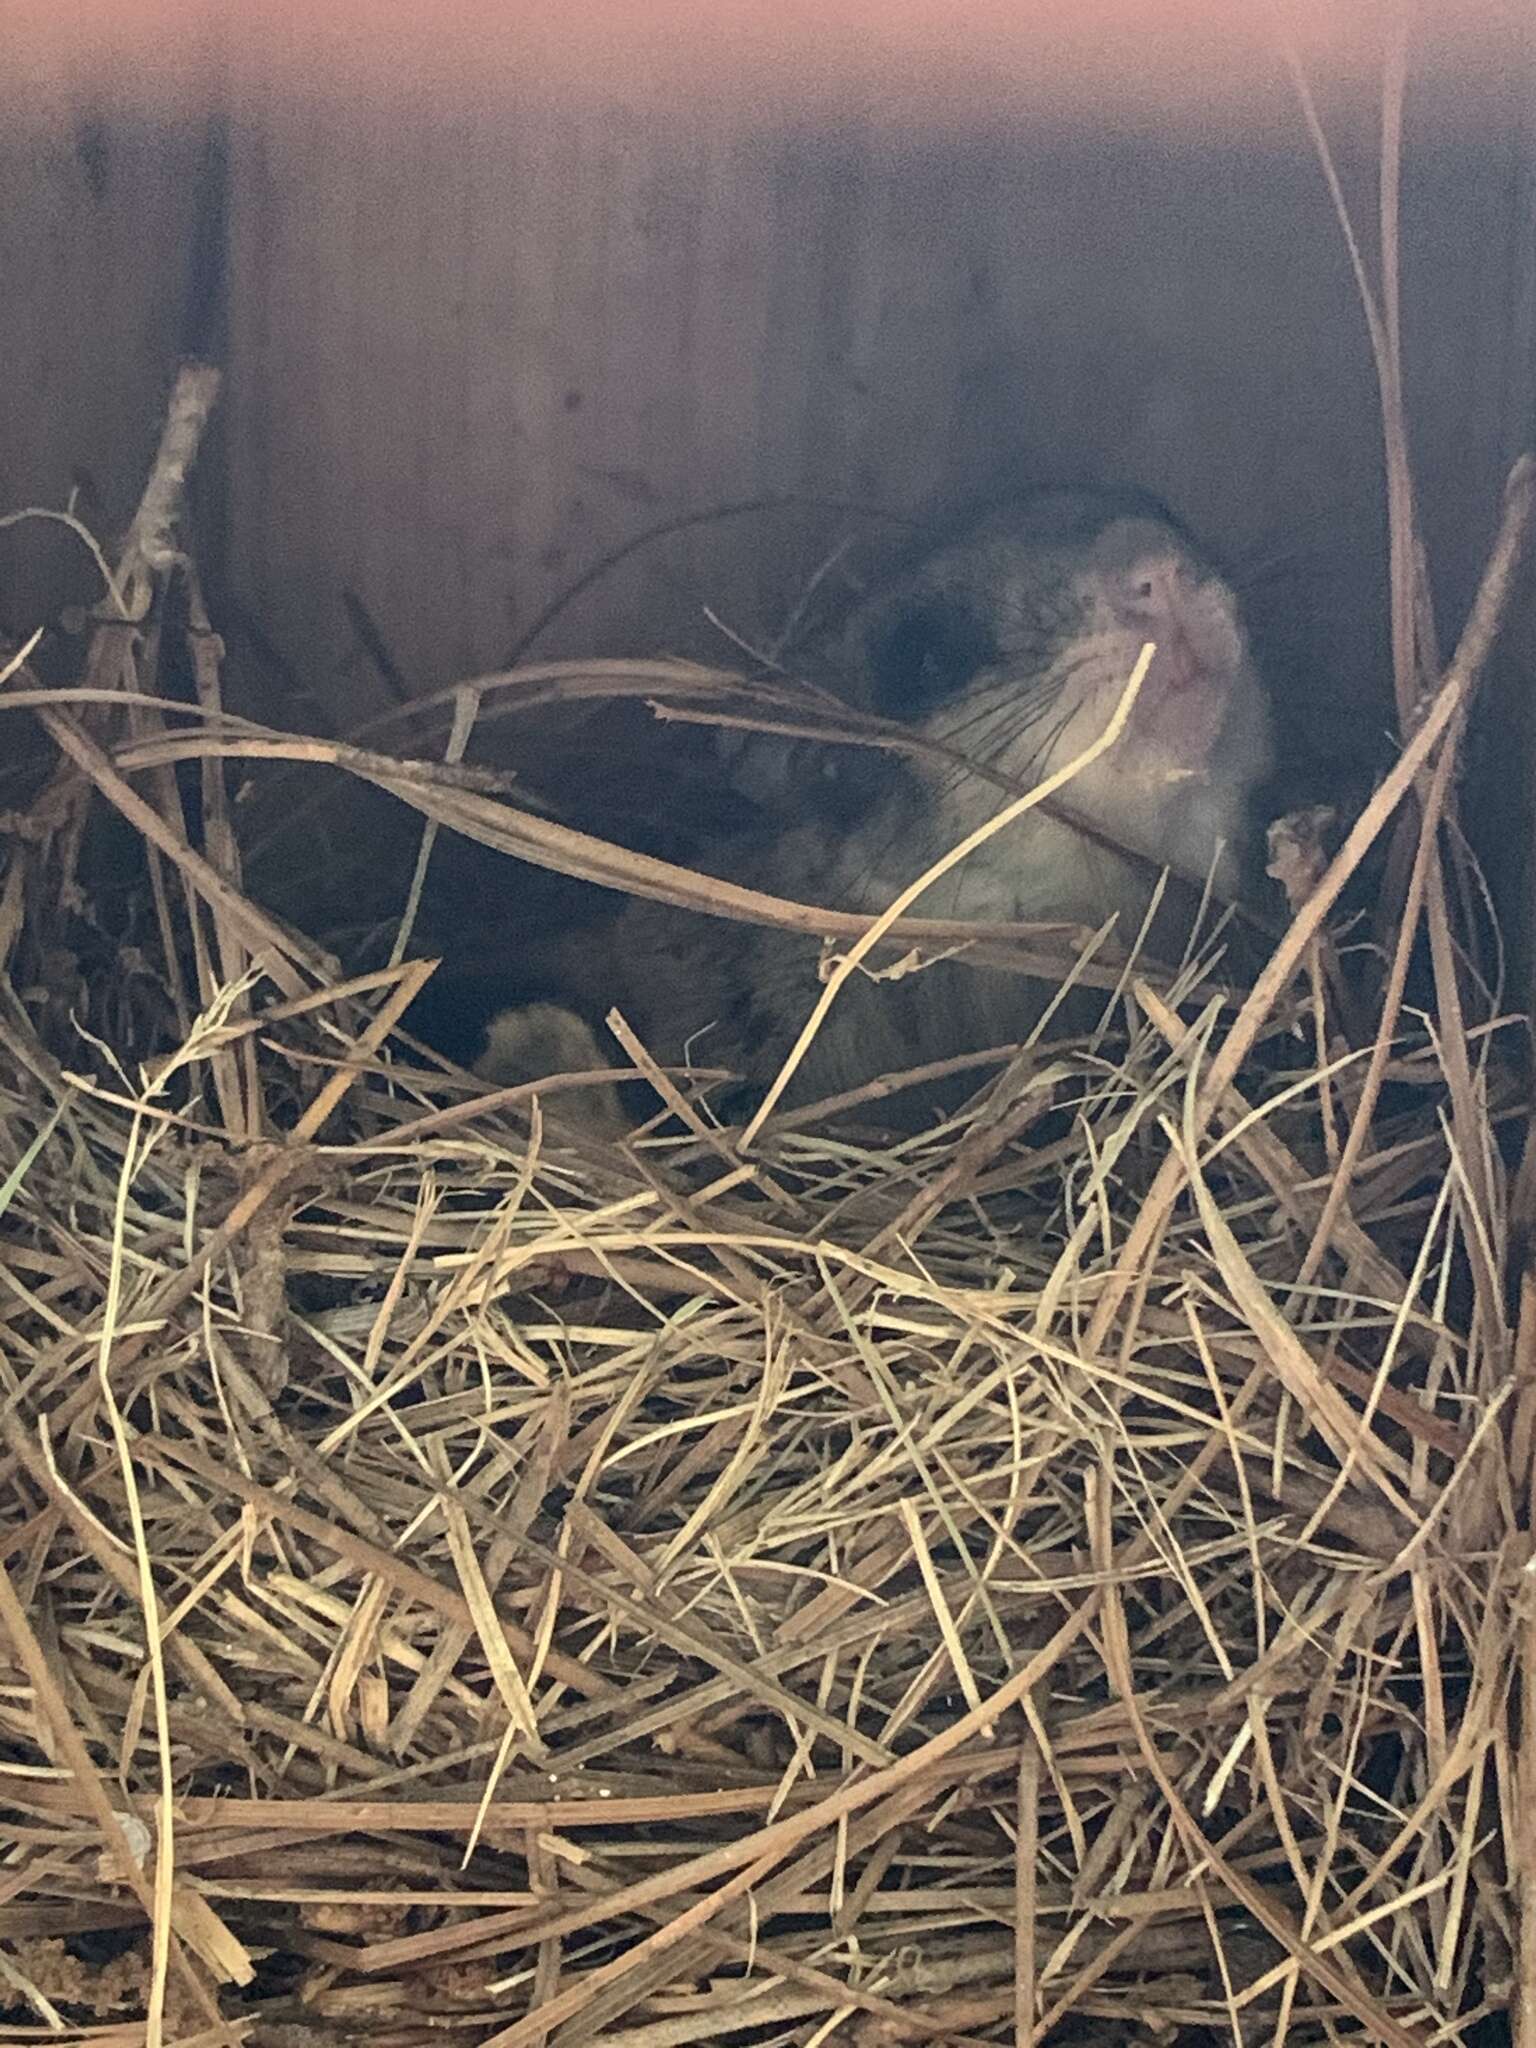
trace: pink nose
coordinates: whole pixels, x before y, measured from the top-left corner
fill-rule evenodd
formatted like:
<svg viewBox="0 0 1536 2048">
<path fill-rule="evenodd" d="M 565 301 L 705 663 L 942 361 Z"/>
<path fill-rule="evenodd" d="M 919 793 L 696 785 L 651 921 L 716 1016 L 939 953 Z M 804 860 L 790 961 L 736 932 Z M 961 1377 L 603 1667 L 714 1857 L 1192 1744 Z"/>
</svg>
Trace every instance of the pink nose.
<svg viewBox="0 0 1536 2048">
<path fill-rule="evenodd" d="M 1166 625 L 1177 614 L 1184 592 L 1184 577 L 1178 560 L 1169 557 L 1145 556 L 1116 577 L 1111 597 L 1115 610 L 1127 624 L 1142 626 Z"/>
</svg>

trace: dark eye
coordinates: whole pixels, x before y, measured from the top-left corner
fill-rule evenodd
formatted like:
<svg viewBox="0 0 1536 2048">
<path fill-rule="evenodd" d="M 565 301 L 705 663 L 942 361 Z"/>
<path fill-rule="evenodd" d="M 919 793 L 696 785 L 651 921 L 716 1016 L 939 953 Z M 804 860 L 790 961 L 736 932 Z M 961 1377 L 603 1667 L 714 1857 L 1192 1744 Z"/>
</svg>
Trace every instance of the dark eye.
<svg viewBox="0 0 1536 2048">
<path fill-rule="evenodd" d="M 866 636 L 865 653 L 871 685 L 872 709 L 896 721 L 918 718 L 965 689 L 978 674 L 997 663 L 999 652 L 992 630 L 973 605 L 961 597 L 942 597 L 897 601 L 874 622 Z"/>
</svg>

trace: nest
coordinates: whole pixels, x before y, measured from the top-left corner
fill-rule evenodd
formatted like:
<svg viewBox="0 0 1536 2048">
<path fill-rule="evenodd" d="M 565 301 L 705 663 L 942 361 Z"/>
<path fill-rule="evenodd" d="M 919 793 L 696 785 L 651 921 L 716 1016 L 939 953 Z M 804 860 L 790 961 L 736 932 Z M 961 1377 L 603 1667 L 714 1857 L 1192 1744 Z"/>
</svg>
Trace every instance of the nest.
<svg viewBox="0 0 1536 2048">
<path fill-rule="evenodd" d="M 1517 1698 L 1536 1322 L 1511 1296 L 1522 1103 L 1467 949 L 1447 807 L 1456 743 L 1532 511 L 1533 474 L 1522 468 L 1462 648 L 1415 714 L 1401 759 L 1331 860 L 1297 828 L 1275 852 L 1296 912 L 1253 991 L 1233 1005 L 1120 964 L 1104 1029 L 1088 1042 L 1006 1049 L 949 1123 L 877 1143 L 880 1095 L 731 1128 L 710 1115 L 706 1084 L 635 1061 L 660 1096 L 657 1122 L 620 1147 L 597 1148 L 564 1113 L 580 1087 L 484 1092 L 400 1027 L 432 964 L 408 957 L 409 909 L 391 965 L 352 978 L 245 893 L 223 760 L 317 759 L 388 790 L 445 827 L 563 870 L 740 915 L 816 921 L 815 909 L 752 899 L 571 833 L 476 770 L 268 733 L 222 713 L 218 644 L 166 524 L 213 391 L 193 375 L 180 385 L 154 480 L 74 686 L 44 688 L 16 654 L 6 702 L 40 722 L 53 750 L 13 832 L 0 906 L 3 1531 L 0 1540 L 0 1996 L 10 2039 L 579 2043 L 1066 2040 L 1427 2043 L 1466 2038 L 1536 1975 L 1518 1893 L 1532 1791 Z M 1369 847 L 1395 832 L 1401 927 L 1374 976 L 1348 973 L 1328 918 Z M 147 911 L 128 954 L 94 924 L 79 857 L 104 812 L 140 847 Z M 486 688 L 720 695 L 697 672 L 565 668 L 484 681 Z M 170 586 L 183 593 L 195 702 L 157 691 Z M 850 919 L 852 932 L 905 958 L 954 932 Z M 1041 937 L 995 931 L 987 957 L 1039 968 Z M 1432 996 L 1411 1011 L 1403 988 L 1421 937 Z"/>
</svg>

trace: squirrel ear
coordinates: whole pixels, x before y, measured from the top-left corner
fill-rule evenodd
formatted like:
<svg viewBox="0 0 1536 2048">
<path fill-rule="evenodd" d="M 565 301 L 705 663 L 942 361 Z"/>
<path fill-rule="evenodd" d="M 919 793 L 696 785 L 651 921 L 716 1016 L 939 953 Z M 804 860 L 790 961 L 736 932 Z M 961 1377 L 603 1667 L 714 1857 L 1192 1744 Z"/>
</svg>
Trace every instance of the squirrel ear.
<svg viewBox="0 0 1536 2048">
<path fill-rule="evenodd" d="M 965 688 L 976 675 L 997 662 L 999 653 L 993 632 L 972 601 L 960 595 L 943 595 L 897 599 L 875 618 L 865 635 L 864 656 L 870 684 L 871 706 L 878 714 L 896 720 L 918 719 Z"/>
</svg>

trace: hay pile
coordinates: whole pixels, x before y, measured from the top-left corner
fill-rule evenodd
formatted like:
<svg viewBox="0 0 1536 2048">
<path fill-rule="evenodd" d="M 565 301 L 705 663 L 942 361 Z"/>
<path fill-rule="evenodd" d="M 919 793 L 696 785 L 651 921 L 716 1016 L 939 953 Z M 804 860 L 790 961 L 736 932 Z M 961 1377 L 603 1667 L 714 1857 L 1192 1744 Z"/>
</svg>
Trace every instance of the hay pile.
<svg viewBox="0 0 1536 2048">
<path fill-rule="evenodd" d="M 352 979 L 245 896 L 222 758 L 331 758 L 449 826 L 578 872 L 683 894 L 706 886 L 504 803 L 494 778 L 261 732 L 220 711 L 219 650 L 152 486 L 75 688 L 44 689 L 17 655 L 4 701 L 53 743 L 40 790 L 12 826 L 0 910 L 0 1393 L 0 1993 L 8 2040 L 543 2043 L 1148 2041 L 1463 2040 L 1536 1974 L 1517 1872 L 1534 1793 L 1515 1706 L 1532 1440 L 1530 1319 L 1510 1327 L 1510 1172 L 1524 1114 L 1464 957 L 1438 831 L 1460 727 L 1532 510 L 1524 468 L 1462 648 L 1370 812 L 1328 866 L 1291 847 L 1297 920 L 1240 1010 L 1140 981 L 1100 1037 L 982 1068 L 966 1115 L 927 1136 L 877 1143 L 878 1102 L 769 1120 L 753 1141 L 710 1120 L 698 1081 L 656 1076 L 672 1118 L 616 1150 L 561 1130 L 557 1094 L 485 1096 L 397 1028 L 430 962 Z M 1404 938 L 1342 1008 L 1326 916 L 1368 845 L 1399 820 Z M 77 874 L 95 819 L 111 813 L 143 846 L 145 924 L 113 964 Z M 185 599 L 196 705 L 156 694 L 171 586 Z M 183 474 L 212 390 L 184 381 L 155 475 Z M 1402 1004 L 1412 939 L 1424 932 L 1438 999 L 1427 1015 Z M 192 828 L 174 763 L 201 760 Z M 1033 961 L 1024 937 L 994 933 L 994 956 Z"/>
</svg>

